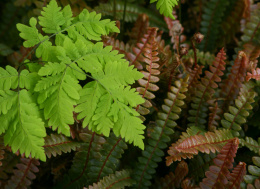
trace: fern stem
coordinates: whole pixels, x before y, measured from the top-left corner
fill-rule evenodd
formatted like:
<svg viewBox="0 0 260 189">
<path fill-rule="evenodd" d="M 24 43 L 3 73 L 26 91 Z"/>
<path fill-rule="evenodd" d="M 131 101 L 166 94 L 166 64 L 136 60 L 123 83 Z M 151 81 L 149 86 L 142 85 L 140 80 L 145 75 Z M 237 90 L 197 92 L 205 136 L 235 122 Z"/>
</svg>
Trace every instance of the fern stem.
<svg viewBox="0 0 260 189">
<path fill-rule="evenodd" d="M 127 178 L 120 179 L 111 184 L 107 187 L 105 188 L 107 189 L 112 188 L 110 187 L 114 187 L 112 186 L 119 182 L 124 180 L 131 179 L 131 177 L 125 177 Z"/>
<path fill-rule="evenodd" d="M 94 142 L 94 137 L 96 133 L 94 131 L 93 133 L 89 144 L 87 156 L 84 167 L 80 175 L 69 183 L 65 188 L 64 186 L 64 189 L 69 187 L 70 186 L 75 182 L 81 178 L 86 170 L 89 160 L 90 152 L 92 146 L 93 140 Z"/>
<path fill-rule="evenodd" d="M 99 181 L 100 177 L 105 166 L 110 156 L 116 147 L 122 139 L 121 136 L 117 141 L 116 143 L 112 148 L 106 158 L 100 170 L 98 175 L 97 182 Z"/>
<path fill-rule="evenodd" d="M 32 159 L 30 159 L 29 163 L 28 163 L 23 175 L 16 187 L 15 189 L 21 188 L 19 186 L 21 182 L 22 184 L 22 182 L 26 176 L 30 168 L 30 166 L 32 163 Z"/>
</svg>

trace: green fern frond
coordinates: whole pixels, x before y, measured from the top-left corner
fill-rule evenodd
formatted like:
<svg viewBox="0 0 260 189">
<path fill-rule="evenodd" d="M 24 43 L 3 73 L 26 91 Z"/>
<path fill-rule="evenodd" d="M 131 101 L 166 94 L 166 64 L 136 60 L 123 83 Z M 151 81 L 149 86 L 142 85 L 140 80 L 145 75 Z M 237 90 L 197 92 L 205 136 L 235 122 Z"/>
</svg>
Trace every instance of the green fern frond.
<svg viewBox="0 0 260 189">
<path fill-rule="evenodd" d="M 248 185 L 248 187 L 255 183 L 257 187 L 257 181 L 258 183 L 258 187 L 259 185 L 260 169 L 260 158 L 259 156 L 255 156 L 251 158 L 253 159 L 252 160 L 254 165 L 249 165 L 248 168 L 248 173 L 250 173 L 244 176 L 244 180 Z M 252 186 L 251 188 L 253 188 Z M 259 153 L 260 155 L 260 152 Z"/>
<path fill-rule="evenodd" d="M 134 184 L 135 182 L 135 181 L 131 179 L 130 175 L 130 171 L 128 170 L 121 170 L 123 171 L 118 171 L 114 173 L 116 174 L 110 174 L 110 175 L 103 178 L 100 182 L 93 184 L 93 186 L 89 186 L 88 188 L 83 188 L 86 189 L 103 189 L 107 188 L 112 189 L 122 189 L 126 187 L 126 186 L 130 186 Z"/>
<path fill-rule="evenodd" d="M 224 116 L 224 117 L 221 121 L 222 126 L 228 129 L 232 130 L 233 135 L 235 136 L 239 136 L 239 132 L 241 129 L 241 125 L 245 123 L 246 123 L 246 119 L 249 115 L 249 111 L 253 108 L 251 104 L 254 102 L 254 98 L 256 95 L 252 88 L 250 91 L 248 87 L 249 84 L 246 85 L 243 85 L 241 89 L 240 88 L 240 94 L 236 100 L 235 98 L 235 105 L 233 106 L 229 106 L 229 113 L 225 113 Z"/>
<path fill-rule="evenodd" d="M 173 19 L 175 19 L 172 13 L 173 13 L 173 9 L 177 4 L 178 6 L 178 0 L 150 0 L 150 3 L 158 2 L 156 4 L 156 8 L 158 9 L 160 13 L 167 17 L 169 17 Z"/>
<path fill-rule="evenodd" d="M 52 134 L 49 136 L 45 137 L 45 145 L 43 146 L 46 154 L 48 158 L 52 158 L 50 157 L 52 156 L 56 157 L 58 155 L 56 154 L 61 155 L 63 151 L 63 153 L 71 152 L 71 150 L 76 150 L 76 148 L 80 146 L 80 143 L 72 140 L 68 138 L 63 135 Z"/>
<path fill-rule="evenodd" d="M 187 91 L 188 81 L 188 76 L 184 79 L 175 81 L 175 86 L 172 86 L 167 99 L 165 99 L 165 105 L 162 106 L 162 111 L 158 113 L 158 118 L 156 121 L 156 126 L 151 134 L 151 136 L 148 140 L 144 151 L 142 151 L 142 156 L 138 158 L 138 163 L 134 172 L 133 177 L 137 182 L 137 188 L 148 188 L 151 184 L 150 179 L 152 179 L 152 175 L 156 172 L 155 169 L 160 161 L 161 161 L 164 154 L 163 150 L 167 147 L 167 142 L 171 141 L 169 136 L 174 133 L 173 129 L 177 125 L 175 121 L 179 118 L 179 115 L 181 111 L 181 108 L 184 104 L 184 100 L 186 96 L 183 94 Z"/>
<path fill-rule="evenodd" d="M 250 149 L 250 150 L 256 152 L 254 153 L 258 153 L 260 148 L 260 138 L 258 138 L 258 142 L 253 139 L 254 138 L 249 137 L 245 137 L 245 139 L 240 139 L 239 138 L 240 142 L 241 145 L 246 147 Z"/>
</svg>

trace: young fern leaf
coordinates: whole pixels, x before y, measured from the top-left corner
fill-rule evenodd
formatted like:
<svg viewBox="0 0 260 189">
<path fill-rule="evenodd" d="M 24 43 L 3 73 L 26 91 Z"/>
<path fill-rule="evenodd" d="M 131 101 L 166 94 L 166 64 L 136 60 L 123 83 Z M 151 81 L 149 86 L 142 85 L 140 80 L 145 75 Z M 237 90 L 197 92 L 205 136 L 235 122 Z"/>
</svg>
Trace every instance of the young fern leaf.
<svg viewBox="0 0 260 189">
<path fill-rule="evenodd" d="M 235 158 L 237 150 L 239 143 L 238 137 L 230 140 L 228 142 L 222 149 L 215 159 L 213 160 L 215 165 L 210 166 L 209 171 L 206 172 L 206 176 L 200 184 L 201 189 L 212 188 L 216 189 L 219 188 L 224 188 L 224 186 L 228 184 L 227 176 L 230 174 L 229 169 L 233 168 L 234 156 Z"/>
<path fill-rule="evenodd" d="M 147 144 L 144 151 L 142 151 L 142 156 L 138 158 L 139 161 L 134 172 L 133 177 L 137 182 L 136 188 L 140 188 L 144 189 L 149 187 L 151 184 L 150 179 L 153 177 L 150 175 L 155 173 L 155 168 L 159 165 L 156 163 L 160 162 L 164 154 L 163 150 L 167 147 L 166 143 L 170 141 L 170 135 L 174 133 L 173 129 L 177 125 L 175 121 L 179 118 L 179 115 L 181 111 L 180 107 L 184 105 L 184 100 L 186 96 L 184 94 L 187 90 L 187 86 L 188 76 L 187 78 L 175 81 L 175 86 L 172 86 L 170 92 L 168 92 L 168 97 L 165 101 L 165 105 L 162 106 L 162 111 L 158 113 L 158 118 L 156 121 L 157 125 L 151 134 L 151 138 L 148 139 Z"/>
<path fill-rule="evenodd" d="M 57 6 L 56 2 L 52 0 L 50 4 L 44 9 L 43 16 L 40 17 L 40 24 L 43 24 L 44 31 L 48 33 L 54 33 L 55 39 L 55 46 L 50 47 L 47 54 L 42 54 L 42 49 L 46 48 L 42 45 L 39 55 L 42 55 L 42 60 L 49 62 L 40 69 L 38 73 L 42 78 L 37 84 L 34 90 L 39 93 L 38 100 L 41 108 L 44 109 L 44 116 L 53 130 L 58 129 L 58 132 L 70 136 L 69 125 L 74 124 L 73 111 L 79 113 L 78 119 L 83 119 L 83 127 L 88 126 L 91 130 L 108 136 L 111 128 L 117 136 L 121 135 L 127 141 L 143 149 L 143 141 L 144 126 L 138 116 L 140 114 L 133 109 L 139 104 L 143 103 L 143 99 L 129 86 L 144 76 L 130 65 L 115 51 L 111 51 L 112 47 L 107 47 L 103 48 L 103 43 L 98 42 L 94 44 L 88 40 L 101 40 L 101 35 L 105 35 L 111 32 L 120 32 L 113 21 L 108 20 L 100 20 L 100 14 L 84 10 L 75 18 L 71 17 L 69 5 L 62 10 Z M 30 40 L 28 37 L 30 31 L 37 30 L 35 26 L 36 20 L 32 28 L 21 24 L 17 26 L 25 40 Z M 83 90 L 77 80 L 86 80 L 86 75 L 94 80 L 86 84 Z M 52 26 L 48 22 L 55 14 L 64 15 L 52 20 Z M 46 40 L 36 31 L 34 35 L 42 40 Z M 35 41 L 28 46 L 33 46 L 39 41 Z M 47 41 L 41 41 L 40 45 L 46 42 Z M 67 31 L 67 35 L 61 32 Z"/>
<path fill-rule="evenodd" d="M 195 97 L 192 97 L 192 101 L 193 101 L 191 105 L 192 109 L 189 112 L 191 116 L 187 119 L 191 122 L 188 126 L 198 126 L 204 128 L 205 128 L 206 121 L 207 122 L 205 118 L 207 117 L 208 105 L 207 101 L 211 99 L 211 96 L 215 93 L 214 89 L 218 87 L 217 83 L 215 82 L 220 82 L 221 80 L 220 76 L 224 75 L 223 74 L 222 70 L 225 70 L 225 64 L 224 60 L 226 59 L 224 50 L 222 49 L 218 54 L 214 61 L 212 66 L 210 66 L 210 72 L 208 71 L 205 72 L 205 77 L 201 79 L 201 83 L 196 87 Z"/>
<path fill-rule="evenodd" d="M 215 153 L 216 151 L 220 151 L 223 146 L 231 139 L 233 138 L 232 133 L 228 130 L 217 130 L 214 132 L 208 132 L 203 135 L 198 135 L 190 136 L 186 134 L 183 136 L 174 144 L 169 148 L 168 153 L 170 156 L 166 157 L 166 164 L 169 166 L 173 161 L 180 160 L 181 160 L 181 158 L 187 159 L 186 158 L 192 159 L 193 155 L 197 155 L 200 152 L 209 154 L 211 152 Z"/>
<path fill-rule="evenodd" d="M 130 186 L 134 184 L 135 182 L 130 176 L 130 171 L 128 170 L 121 170 L 123 171 L 118 171 L 114 173 L 116 174 L 110 174 L 110 175 L 103 178 L 100 182 L 93 184 L 93 186 L 89 186 L 88 188 L 83 188 L 86 189 L 104 189 L 102 188 L 110 189 L 114 189 L 125 188 L 126 186 Z"/>
<path fill-rule="evenodd" d="M 229 181 L 226 187 L 230 189 L 240 189 L 240 183 L 242 182 L 243 178 L 243 177 L 246 173 L 246 164 L 243 162 L 239 162 L 239 164 L 233 169 L 231 174 L 227 175 L 227 178 Z"/>
<path fill-rule="evenodd" d="M 173 8 L 177 5 L 178 5 L 178 0 L 150 0 L 150 3 L 158 2 L 156 3 L 156 7 L 159 11 L 161 15 L 162 14 L 167 17 L 170 17 L 171 19 L 175 19 L 172 13 L 173 12 Z"/>
<path fill-rule="evenodd" d="M 71 152 L 72 150 L 76 150 L 76 148 L 80 146 L 80 143 L 72 140 L 68 138 L 63 135 L 51 134 L 51 135 L 46 137 L 45 140 L 45 145 L 43 146 L 46 154 L 48 158 L 51 158 L 51 156 L 57 157 L 55 156 L 60 155 L 63 153 Z"/>
<path fill-rule="evenodd" d="M 39 172 L 39 169 L 36 167 L 40 165 L 40 163 L 38 160 L 32 159 L 21 158 L 21 163 L 20 163 L 15 166 L 18 168 L 13 170 L 14 174 L 8 182 L 5 188 L 27 188 L 30 184 L 31 186 L 31 180 L 35 179 L 36 177 L 35 173 Z"/>
<path fill-rule="evenodd" d="M 233 136 L 239 136 L 239 132 L 241 129 L 241 125 L 245 123 L 246 123 L 246 119 L 249 115 L 249 111 L 253 109 L 252 105 L 251 104 L 255 102 L 253 98 L 257 95 L 256 94 L 252 89 L 250 90 L 249 82 L 247 85 L 243 85 L 240 91 L 239 95 L 237 99 L 235 99 L 235 106 L 229 106 L 229 113 L 225 113 L 224 116 L 224 117 L 221 121 L 222 126 L 227 129 L 232 130 Z"/>
<path fill-rule="evenodd" d="M 0 128 L 0 134 L 5 133 L 4 140 L 5 145 L 9 145 L 14 153 L 19 150 L 21 154 L 24 153 L 26 157 L 32 156 L 30 157 L 38 158 L 44 161 L 46 160 L 43 148 L 44 143 L 44 139 L 43 139 L 46 135 L 44 124 L 41 113 L 36 103 L 36 96 L 32 94 L 31 89 L 33 89 L 35 85 L 39 78 L 36 73 L 29 73 L 28 70 L 23 70 L 19 73 L 13 68 L 7 65 L 6 70 L 0 67 L 0 120 L 2 124 Z M 10 89 L 15 89 L 15 91 Z"/>
</svg>

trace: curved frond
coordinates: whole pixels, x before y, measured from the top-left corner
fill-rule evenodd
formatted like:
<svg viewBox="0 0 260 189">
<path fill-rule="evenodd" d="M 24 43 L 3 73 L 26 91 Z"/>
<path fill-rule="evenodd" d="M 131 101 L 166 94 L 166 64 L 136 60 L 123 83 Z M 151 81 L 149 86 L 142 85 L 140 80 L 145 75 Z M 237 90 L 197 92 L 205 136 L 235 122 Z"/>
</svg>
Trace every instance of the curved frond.
<svg viewBox="0 0 260 189">
<path fill-rule="evenodd" d="M 240 184 L 243 180 L 243 177 L 246 173 L 246 164 L 243 162 L 239 162 L 239 163 L 232 171 L 232 173 L 227 176 L 227 178 L 229 181 L 229 183 L 227 185 L 228 188 L 233 189 L 240 189 Z"/>
<path fill-rule="evenodd" d="M 250 149 L 250 150 L 256 152 L 254 153 L 258 153 L 260 148 L 260 138 L 258 138 L 258 142 L 253 139 L 254 138 L 249 137 L 245 137 L 245 139 L 240 139 L 239 138 L 240 142 L 241 145 L 246 147 Z"/>
<path fill-rule="evenodd" d="M 249 81 L 251 79 L 260 80 L 260 68 L 256 68 L 254 71 L 253 69 L 251 73 L 247 72 L 246 80 Z"/>
<path fill-rule="evenodd" d="M 244 176 L 244 181 L 249 185 L 247 186 L 252 186 L 254 184 L 256 186 L 260 185 L 259 184 L 260 170 L 260 158 L 259 156 L 256 156 L 252 157 L 252 160 L 254 165 L 249 165 L 248 168 L 248 173 L 250 173 Z"/>
<path fill-rule="evenodd" d="M 212 188 L 224 188 L 224 186 L 228 184 L 227 176 L 230 174 L 229 169 L 233 168 L 234 156 L 235 158 L 237 150 L 239 143 L 238 137 L 230 140 L 229 141 L 222 149 L 215 159 L 213 160 L 215 165 L 210 166 L 209 171 L 206 172 L 206 176 L 200 184 L 201 189 Z"/>
</svg>

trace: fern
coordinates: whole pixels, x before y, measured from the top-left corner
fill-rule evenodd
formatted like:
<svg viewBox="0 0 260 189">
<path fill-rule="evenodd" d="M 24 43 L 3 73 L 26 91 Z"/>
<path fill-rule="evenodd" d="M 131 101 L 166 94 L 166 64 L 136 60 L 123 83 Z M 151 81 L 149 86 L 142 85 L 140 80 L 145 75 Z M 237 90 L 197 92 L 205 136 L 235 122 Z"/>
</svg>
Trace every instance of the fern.
<svg viewBox="0 0 260 189">
<path fill-rule="evenodd" d="M 241 183 L 246 172 L 246 164 L 243 162 L 239 162 L 239 164 L 233 169 L 231 174 L 229 175 L 227 175 L 227 180 L 228 178 L 229 182 L 227 185 L 228 188 L 235 188 L 239 189 L 240 187 L 240 183 Z"/>
<path fill-rule="evenodd" d="M 220 151 L 223 146 L 231 139 L 233 138 L 233 137 L 230 131 L 226 130 L 217 130 L 213 133 L 214 132 L 208 132 L 203 135 L 196 135 L 192 136 L 188 134 L 186 134 L 179 139 L 176 143 L 171 146 L 168 151 L 169 156 L 166 157 L 166 163 L 168 166 L 174 161 L 179 160 L 180 162 L 181 158 L 185 158 L 184 159 L 188 158 L 191 159 L 192 157 L 200 152 L 209 154 L 211 152 L 215 153 L 216 151 Z"/>
<path fill-rule="evenodd" d="M 42 78 L 37 84 L 34 90 L 39 93 L 38 100 L 41 108 L 44 109 L 44 116 L 53 130 L 59 129 L 57 131 L 69 137 L 70 134 L 68 125 L 74 124 L 73 111 L 79 113 L 78 119 L 84 119 L 83 123 L 83 127 L 87 126 L 94 131 L 108 136 L 112 127 L 117 136 L 121 135 L 128 141 L 141 148 L 143 148 L 142 136 L 144 127 L 140 119 L 136 117 L 140 115 L 132 108 L 143 102 L 142 98 L 138 94 L 134 89 L 130 89 L 129 84 L 133 84 L 135 80 L 139 79 L 144 76 L 131 67 L 129 67 L 127 62 L 115 51 L 111 51 L 111 47 L 103 47 L 102 42 L 94 44 L 88 40 L 101 40 L 101 35 L 105 35 L 111 32 L 119 32 L 118 28 L 109 20 L 100 20 L 101 16 L 93 12 L 89 13 L 86 9 L 76 17 L 72 17 L 71 9 L 68 5 L 61 11 L 56 2 L 52 0 L 48 6 L 44 9 L 43 16 L 39 17 L 39 24 L 42 24 L 43 30 L 47 33 L 54 33 L 56 46 L 52 46 L 48 36 L 44 36 L 38 33 L 36 26 L 36 19 L 32 18 L 30 22 L 31 27 L 20 24 L 17 27 L 21 32 L 20 36 L 26 39 L 24 46 L 31 47 L 39 43 L 40 44 L 36 51 L 36 56 L 41 58 L 48 63 L 40 69 L 38 73 Z M 86 75 L 95 80 L 86 84 L 82 90 L 78 80 L 85 80 Z M 131 132 L 129 132 L 130 123 L 134 123 L 135 129 L 131 126 Z M 52 16 L 58 14 L 57 19 L 52 19 Z M 56 23 L 49 24 L 50 19 Z M 69 35 L 62 34 L 65 30 Z M 78 106 L 74 109 L 78 103 Z"/>
<path fill-rule="evenodd" d="M 251 71 L 253 72 L 251 73 L 248 72 L 246 78 L 247 82 L 248 81 L 253 78 L 253 79 L 258 80 L 260 80 L 260 68 L 255 68 L 257 69 Z"/>
<path fill-rule="evenodd" d="M 209 168 L 210 170 L 205 173 L 207 174 L 205 174 L 207 178 L 203 179 L 203 180 L 200 184 L 201 189 L 208 188 L 224 188 L 225 185 L 228 184 L 227 175 L 228 177 L 229 173 L 228 169 L 231 169 L 233 166 L 234 156 L 235 158 L 237 150 L 239 142 L 239 141 L 236 137 L 235 139 L 230 140 L 223 148 L 214 160 L 213 160 L 215 165 L 214 165 Z"/>
<path fill-rule="evenodd" d="M 175 19 L 172 13 L 173 12 L 173 8 L 177 5 L 178 5 L 178 0 L 150 0 L 150 3 L 158 2 L 156 4 L 156 8 L 158 9 L 160 13 L 167 17 L 169 17 L 173 19 Z"/>
<path fill-rule="evenodd" d="M 251 175 L 245 175 L 244 177 L 244 181 L 249 185 L 247 186 L 252 186 L 253 183 L 255 183 L 257 187 L 257 182 L 259 186 L 260 169 L 260 157 L 258 156 L 254 156 L 253 158 L 252 156 L 252 160 L 254 164 L 255 165 L 249 165 L 248 168 L 248 173 Z"/>
<path fill-rule="evenodd" d="M 94 186 L 90 186 L 87 188 L 83 188 L 86 189 L 99 189 L 103 188 L 110 189 L 116 189 L 125 188 L 125 186 L 129 186 L 133 185 L 135 181 L 131 179 L 130 175 L 130 171 L 128 170 L 121 170 L 123 171 L 118 171 L 114 174 L 110 174 L 109 176 L 105 177 L 99 182 L 93 185 Z"/>
<path fill-rule="evenodd" d="M 14 170 L 14 174 L 8 182 L 5 188 L 25 188 L 31 185 L 31 180 L 35 179 L 36 178 L 35 173 L 39 172 L 39 169 L 36 167 L 40 165 L 40 163 L 38 160 L 32 159 L 21 158 L 21 163 L 20 163 L 16 165 L 17 169 Z"/>
<path fill-rule="evenodd" d="M 58 155 L 56 154 L 61 155 L 62 152 L 67 153 L 67 152 L 71 152 L 71 150 L 76 150 L 76 147 L 79 147 L 81 143 L 73 141 L 63 135 L 57 135 L 51 134 L 51 135 L 46 137 L 45 140 L 45 145 L 43 146 L 45 150 L 45 153 L 49 159 L 52 156 L 56 157 Z"/>
<path fill-rule="evenodd" d="M 250 85 L 248 83 L 247 85 L 243 85 L 241 89 L 240 94 L 236 100 L 235 101 L 235 106 L 229 106 L 229 113 L 225 113 L 224 116 L 224 117 L 221 121 L 222 126 L 228 129 L 232 130 L 233 136 L 239 136 L 239 132 L 241 129 L 241 125 L 245 123 L 246 123 L 246 118 L 247 118 L 249 114 L 248 110 L 249 111 L 253 108 L 251 104 L 254 102 L 254 98 L 256 95 L 256 93 L 252 90 L 248 90 L 250 89 Z"/>
<path fill-rule="evenodd" d="M 171 92 L 168 93 L 168 97 L 165 101 L 165 105 L 161 106 L 163 111 L 158 113 L 157 125 L 154 130 L 151 134 L 151 138 L 147 142 L 146 149 L 142 152 L 142 156 L 138 158 L 138 163 L 134 172 L 133 177 L 137 182 L 137 188 L 148 188 L 151 184 L 150 179 L 153 177 L 150 175 L 155 173 L 155 169 L 158 165 L 156 163 L 161 161 L 161 157 L 165 154 L 162 150 L 167 147 L 166 143 L 170 141 L 170 135 L 174 133 L 172 129 L 177 125 L 175 121 L 179 118 L 178 114 L 182 111 L 180 107 L 184 105 L 183 99 L 186 97 L 183 93 L 187 92 L 187 86 L 188 76 L 183 80 L 175 81 L 175 86 L 177 87 L 171 86 Z"/>
<path fill-rule="evenodd" d="M 210 100 L 215 91 L 214 89 L 218 87 L 219 86 L 215 83 L 221 81 L 220 75 L 221 77 L 224 73 L 222 72 L 225 68 L 225 64 L 224 60 L 226 59 L 224 50 L 222 49 L 218 54 L 213 63 L 213 66 L 210 66 L 210 71 L 212 72 L 206 71 L 205 73 L 205 77 L 201 79 L 201 81 L 199 85 L 197 85 L 195 95 L 192 99 L 192 105 L 191 103 L 192 110 L 188 110 L 191 116 L 187 119 L 191 122 L 188 126 L 199 126 L 204 128 L 205 126 L 207 114 L 206 113 L 208 109 L 208 105 L 207 101 Z"/>
<path fill-rule="evenodd" d="M 240 139 L 240 144 L 243 146 L 245 146 L 250 149 L 250 150 L 256 152 L 254 153 L 258 153 L 260 148 L 260 138 L 258 138 L 258 142 L 253 139 L 254 138 L 249 137 L 245 137 L 245 139 Z"/>
</svg>

